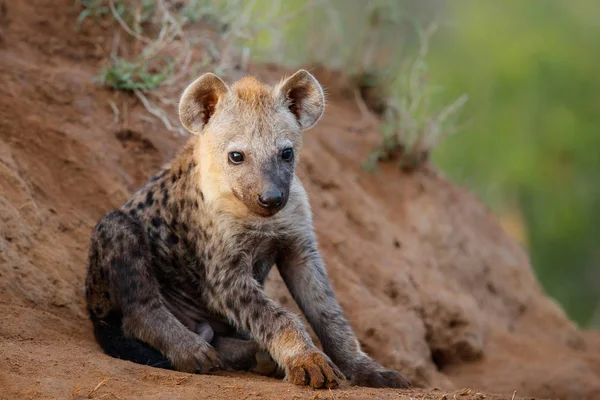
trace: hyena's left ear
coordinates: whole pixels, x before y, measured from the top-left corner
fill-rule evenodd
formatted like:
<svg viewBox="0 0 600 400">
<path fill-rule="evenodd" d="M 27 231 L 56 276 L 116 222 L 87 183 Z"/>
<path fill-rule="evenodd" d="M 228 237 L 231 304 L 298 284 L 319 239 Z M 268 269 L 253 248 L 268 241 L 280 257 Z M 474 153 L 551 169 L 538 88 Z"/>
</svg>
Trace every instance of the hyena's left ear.
<svg viewBox="0 0 600 400">
<path fill-rule="evenodd" d="M 187 130 L 195 134 L 199 134 L 213 115 L 217 105 L 229 92 L 227 85 L 217 76 L 211 73 L 206 73 L 198 78 L 187 87 L 183 93 L 179 105 L 179 114 L 180 120 Z"/>
<path fill-rule="evenodd" d="M 324 113 L 325 99 L 323 89 L 314 76 L 305 70 L 300 70 L 292 76 L 285 80 L 275 87 L 275 97 L 283 102 L 295 116 L 302 130 L 306 130 L 315 125 Z"/>
</svg>

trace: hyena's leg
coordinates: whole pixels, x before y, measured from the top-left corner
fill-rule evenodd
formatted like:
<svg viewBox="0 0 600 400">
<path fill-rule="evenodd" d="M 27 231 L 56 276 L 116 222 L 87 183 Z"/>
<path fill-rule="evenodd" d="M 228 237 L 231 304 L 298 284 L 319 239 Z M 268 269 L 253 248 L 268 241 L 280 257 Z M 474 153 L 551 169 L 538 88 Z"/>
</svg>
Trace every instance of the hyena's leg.
<svg viewBox="0 0 600 400">
<path fill-rule="evenodd" d="M 260 351 L 260 348 L 257 342 L 251 339 L 224 335 L 216 333 L 207 320 L 195 320 L 189 317 L 176 308 L 169 308 L 170 311 L 190 330 L 196 333 L 204 340 L 212 345 L 218 353 L 219 358 L 223 365 L 223 368 L 234 371 L 250 371 L 262 375 L 277 377 L 277 372 L 282 373 L 276 362 L 266 353 Z"/>
<path fill-rule="evenodd" d="M 256 361 L 255 356 L 259 349 L 258 343 L 252 340 L 246 340 L 229 336 L 222 336 L 217 334 L 211 343 L 218 353 L 220 358 L 228 369 L 237 370 L 249 370 L 255 365 Z"/>
<path fill-rule="evenodd" d="M 271 357 L 268 353 L 261 351 L 260 347 L 257 342 L 251 339 L 247 340 L 234 337 L 216 335 L 211 343 L 217 351 L 222 362 L 228 369 L 237 370 L 249 371 L 257 374 L 279 378 L 283 378 L 285 373 Z"/>
<path fill-rule="evenodd" d="M 94 232 L 92 240 L 93 251 L 90 251 L 90 278 L 88 278 L 88 305 L 95 314 L 94 285 L 94 277 L 105 277 L 103 283 L 112 295 L 111 309 L 102 311 L 100 315 L 92 315 L 95 325 L 111 324 L 127 338 L 143 342 L 157 350 L 167 358 L 175 369 L 188 372 L 207 372 L 218 366 L 219 362 L 216 350 L 198 335 L 188 329 L 165 307 L 156 278 L 152 273 L 151 253 L 146 232 L 138 222 L 120 210 L 106 215 L 99 223 Z M 122 340 L 122 336 L 102 337 L 99 343 L 106 349 L 122 349 L 127 347 L 114 342 Z M 136 361 L 128 351 L 110 355 Z M 110 321 L 104 318 L 109 315 L 118 315 L 119 319 Z"/>
<path fill-rule="evenodd" d="M 351 327 L 345 317 L 331 287 L 323 261 L 318 251 L 314 234 L 310 234 L 306 237 L 293 239 L 277 264 L 279 271 L 291 294 L 307 318 L 320 340 L 324 350 L 348 378 L 353 380 L 354 384 L 362 386 L 404 388 L 410 386 L 410 382 L 394 371 L 386 369 L 361 351 L 359 343 Z"/>
<path fill-rule="evenodd" d="M 233 260 L 222 260 L 207 268 L 206 290 L 204 295 L 211 310 L 226 316 L 236 327 L 240 331 L 250 333 L 253 339 L 257 341 L 261 347 L 267 349 L 272 356 L 285 370 L 290 382 L 300 385 L 309 385 L 313 387 L 337 387 L 343 376 L 331 360 L 316 348 L 298 318 L 271 300 L 248 270 Z"/>
</svg>

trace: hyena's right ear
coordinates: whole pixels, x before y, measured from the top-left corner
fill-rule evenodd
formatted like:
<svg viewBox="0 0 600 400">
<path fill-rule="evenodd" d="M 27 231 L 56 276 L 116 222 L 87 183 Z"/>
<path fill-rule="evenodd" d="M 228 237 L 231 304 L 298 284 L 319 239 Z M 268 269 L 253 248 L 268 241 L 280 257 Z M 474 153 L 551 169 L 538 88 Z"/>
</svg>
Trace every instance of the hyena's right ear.
<svg viewBox="0 0 600 400">
<path fill-rule="evenodd" d="M 187 87 L 183 93 L 179 105 L 179 114 L 180 120 L 187 130 L 195 134 L 200 133 L 214 113 L 217 103 L 223 99 L 229 92 L 227 85 L 217 76 L 211 73 L 206 73 L 198 78 Z"/>
</svg>

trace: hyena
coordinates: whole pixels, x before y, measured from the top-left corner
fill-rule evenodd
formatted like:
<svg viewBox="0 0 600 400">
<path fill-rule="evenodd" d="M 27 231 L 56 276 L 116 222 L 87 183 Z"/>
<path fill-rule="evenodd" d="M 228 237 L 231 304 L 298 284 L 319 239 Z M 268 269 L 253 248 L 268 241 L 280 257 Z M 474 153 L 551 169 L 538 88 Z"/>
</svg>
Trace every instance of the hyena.
<svg viewBox="0 0 600 400">
<path fill-rule="evenodd" d="M 213 73 L 204 74 L 188 86 L 180 99 L 179 114 L 182 124 L 194 134 L 179 154 L 148 181 L 120 210 L 109 212 L 96 224 L 91 241 L 86 288 L 86 299 L 96 339 L 107 354 L 138 363 L 190 372 L 206 373 L 219 368 L 250 370 L 257 367 L 257 352 L 267 352 L 291 383 L 316 387 L 336 387 L 345 377 L 360 386 L 404 388 L 410 383 L 395 371 L 386 369 L 363 352 L 334 295 L 316 240 L 308 197 L 294 170 L 302 149 L 301 133 L 315 125 L 324 112 L 325 100 L 321 86 L 309 72 L 301 70 L 273 87 L 246 76 L 229 87 Z M 320 340 L 324 352 L 315 347 L 299 318 L 269 298 L 263 290 L 263 284 L 273 264 L 277 267 L 286 285 Z"/>
</svg>

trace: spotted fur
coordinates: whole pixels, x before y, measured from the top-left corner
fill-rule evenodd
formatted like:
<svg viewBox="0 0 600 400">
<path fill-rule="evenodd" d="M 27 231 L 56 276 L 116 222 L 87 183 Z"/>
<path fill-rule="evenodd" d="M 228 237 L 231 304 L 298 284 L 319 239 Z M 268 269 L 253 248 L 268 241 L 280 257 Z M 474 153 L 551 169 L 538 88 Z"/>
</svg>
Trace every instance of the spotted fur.
<svg viewBox="0 0 600 400">
<path fill-rule="evenodd" d="M 87 304 L 98 342 L 109 355 L 145 364 L 191 372 L 205 373 L 217 368 L 266 370 L 259 352 L 267 352 L 292 383 L 317 387 L 336 387 L 345 376 L 360 385 L 383 387 L 406 387 L 409 383 L 396 372 L 385 369 L 361 351 L 359 344 L 335 297 L 317 246 L 307 194 L 294 172 L 301 149 L 301 132 L 313 126 L 324 111 L 324 92 L 312 75 L 302 70 L 273 88 L 251 77 L 244 78 L 229 87 L 213 74 L 202 75 L 185 90 L 180 103 L 180 120 L 194 135 L 171 163 L 160 170 L 119 210 L 107 213 L 95 227 L 91 241 L 86 289 Z M 324 353 L 316 348 L 299 319 L 268 297 L 263 290 L 263 284 L 273 264 L 277 266 L 288 288 L 320 339 Z M 257 201 L 266 190 L 279 191 L 282 201 L 269 208 Z M 227 158 L 232 151 L 244 154 L 244 161 L 237 166 Z M 282 148 L 294 151 L 293 160 L 282 159 Z"/>
</svg>

